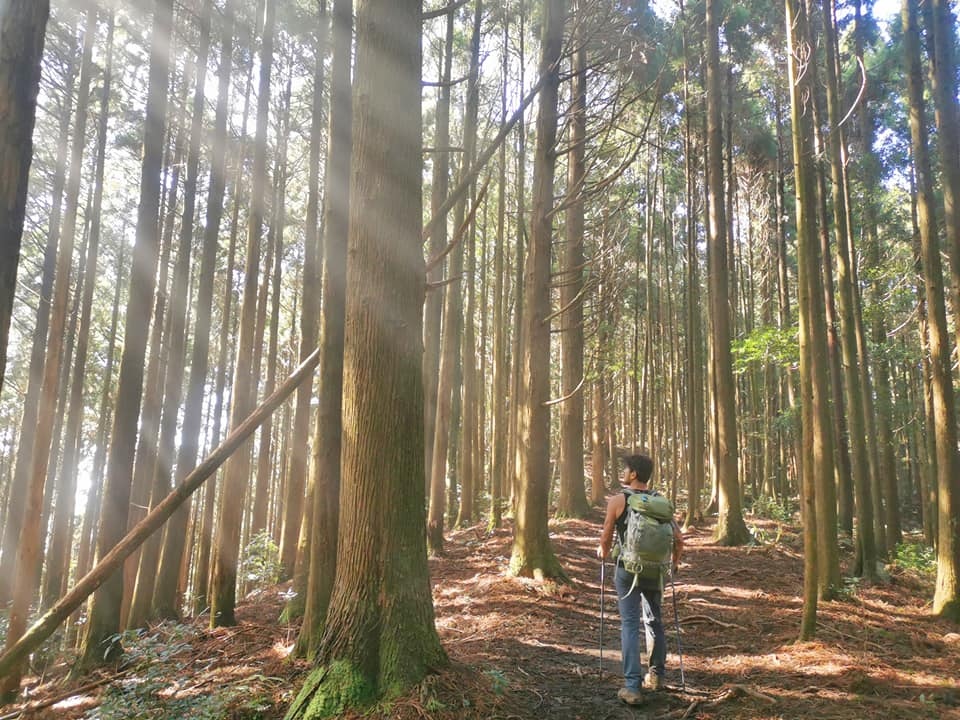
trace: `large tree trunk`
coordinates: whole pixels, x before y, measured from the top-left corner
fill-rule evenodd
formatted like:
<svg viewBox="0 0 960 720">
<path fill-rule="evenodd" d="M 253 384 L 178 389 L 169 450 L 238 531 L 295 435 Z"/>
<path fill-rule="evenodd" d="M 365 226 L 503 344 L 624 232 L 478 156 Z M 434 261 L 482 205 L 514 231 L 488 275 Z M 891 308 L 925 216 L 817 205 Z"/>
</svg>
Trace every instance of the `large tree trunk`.
<svg viewBox="0 0 960 720">
<path fill-rule="evenodd" d="M 100 117 L 100 140 L 96 161 L 96 175 L 90 234 L 88 238 L 84 269 L 81 276 L 83 291 L 73 375 L 71 383 L 64 444 L 64 452 L 57 487 L 57 501 L 54 512 L 53 529 L 47 560 L 47 573 L 44 581 L 41 605 L 45 608 L 49 607 L 65 589 L 69 568 L 73 535 L 73 524 L 80 436 L 83 413 L 83 395 L 94 287 L 96 283 L 100 233 L 100 217 L 103 193 L 103 173 L 106 118 Z M 97 10 L 92 8 L 87 11 L 87 25 L 85 29 L 80 80 L 79 97 L 87 97 L 91 80 L 92 51 L 97 25 Z M 81 115 L 86 116 L 85 108 L 78 111 L 74 140 L 74 156 L 81 153 L 85 140 L 85 126 L 79 124 Z"/>
<path fill-rule="evenodd" d="M 434 624 L 425 545 L 422 332 L 425 271 L 421 246 L 420 3 L 409 0 L 366 0 L 358 5 L 354 129 L 344 356 L 343 428 L 342 473 L 343 480 L 336 580 L 316 669 L 287 714 L 288 719 L 321 717 L 338 705 L 363 703 L 378 697 L 401 693 L 446 661 Z"/>
<path fill-rule="evenodd" d="M 860 356 L 857 339 L 859 304 L 854 268 L 853 240 L 850 236 L 844 166 L 845 143 L 840 122 L 839 84 L 834 57 L 836 50 L 836 32 L 833 24 L 831 3 L 827 2 L 823 7 L 826 53 L 828 118 L 830 129 L 828 146 L 833 194 L 833 223 L 836 243 L 842 356 L 846 372 L 843 385 L 846 392 L 850 449 L 852 454 L 851 472 L 857 495 L 858 522 L 860 535 L 875 519 L 877 499 L 867 443 L 867 424 L 863 394 L 872 391 L 861 383 L 860 364 L 869 362 L 868 358 Z M 831 482 L 818 489 L 818 516 L 821 532 L 827 535 L 821 539 L 820 570 L 821 598 L 829 598 L 839 589 L 840 575 L 836 543 L 836 509 Z M 876 573 L 875 564 L 864 561 L 863 574 L 871 579 Z M 866 542 L 861 542 L 861 555 L 868 561 L 870 552 L 865 552 Z M 824 492 L 828 495 L 820 503 L 820 497 Z"/>
<path fill-rule="evenodd" d="M 440 66 L 439 88 L 437 98 L 433 158 L 431 201 L 431 215 L 436 224 L 430 238 L 428 256 L 432 258 L 440 254 L 447 244 L 447 212 L 440 212 L 448 192 L 450 157 L 450 135 L 449 131 L 452 47 L 454 34 L 454 15 L 451 11 L 446 18 L 446 34 Z M 435 492 L 432 488 L 433 478 L 433 446 L 436 433 L 442 345 L 441 326 L 443 322 L 444 296 L 439 288 L 427 293 L 425 304 L 424 328 L 425 456 L 425 485 L 432 506 Z M 440 283 L 444 277 L 443 263 L 428 271 L 427 282 L 433 284 Z"/>
<path fill-rule="evenodd" d="M 429 497 L 427 528 L 428 549 L 433 554 L 442 553 L 446 500 L 447 458 L 451 434 L 456 426 L 451 420 L 452 395 L 458 367 L 462 322 L 462 290 L 463 243 L 458 241 L 449 256 L 447 267 L 447 278 L 450 283 L 444 288 L 438 374 L 434 377 L 425 376 L 425 392 L 436 396 L 426 400 L 427 446 L 431 453 L 427 457 Z M 449 171 L 449 143 L 450 74 L 454 31 L 454 13 L 448 13 L 446 19 L 446 39 L 444 49 L 440 96 L 438 101 L 432 208 L 435 215 L 446 197 Z M 446 246 L 447 232 L 445 219 L 441 219 L 431 237 L 431 251 L 437 242 L 441 251 Z M 427 323 L 437 322 L 431 305 L 434 298 L 427 296 Z M 426 343 L 430 348 L 432 327 L 428 326 Z M 425 365 L 426 370 L 432 361 L 428 350 Z M 455 222 L 455 232 L 460 230 L 459 223 Z M 436 288 L 430 295 L 440 293 Z"/>
<path fill-rule="evenodd" d="M 204 390 L 207 379 L 213 284 L 225 189 L 226 155 L 226 130 L 232 62 L 234 14 L 234 0 L 227 0 L 224 10 L 217 107 L 213 136 L 212 163 L 204 235 L 201 253 L 189 382 L 185 399 L 181 442 L 177 455 L 175 484 L 179 484 L 195 468 L 200 439 Z M 190 507 L 189 499 L 172 517 L 165 532 L 152 608 L 153 615 L 159 618 L 174 618 L 179 616 L 180 608 L 175 588 L 181 571 Z M 188 185 L 195 172 L 195 151 L 199 150 L 199 133 L 202 128 L 202 109 L 205 101 L 204 74 L 209 46 L 212 0 L 205 0 L 200 20 L 201 41 L 198 83 L 194 99 L 190 165 L 188 169 Z M 185 201 L 184 218 L 191 197 L 189 192 Z"/>
<path fill-rule="evenodd" d="M 318 344 L 321 306 L 320 302 L 322 258 L 320 223 L 320 161 L 323 138 L 323 122 L 325 62 L 329 40 L 329 22 L 326 0 L 321 0 L 319 13 L 312 100 L 308 178 L 308 195 L 304 234 L 303 286 L 300 319 L 300 359 L 306 357 Z M 300 530 L 312 509 L 304 504 L 304 492 L 307 482 L 309 444 L 311 417 L 310 402 L 313 394 L 312 379 L 299 388 L 295 403 L 292 436 L 290 440 L 290 463 L 284 490 L 280 541 L 281 579 L 292 578 L 298 565 L 297 548 Z M 295 583 L 299 598 L 303 597 L 302 589 L 306 587 L 306 572 L 303 578 Z M 326 185 L 326 204 L 331 203 L 331 194 L 339 188 Z M 310 558 L 300 558 L 299 563 L 306 567 Z M 304 601 L 293 599 L 296 604 Z"/>
<path fill-rule="evenodd" d="M 950 359 L 951 354 L 950 339 L 947 329 L 942 266 L 936 228 L 933 185 L 929 162 L 916 5 L 908 0 L 903 1 L 903 15 L 912 144 L 917 186 L 917 207 L 921 246 L 922 265 L 929 326 L 933 427 L 927 430 L 935 437 L 937 469 L 938 505 L 937 551 L 938 567 L 933 612 L 960 621 L 960 541 L 956 506 L 960 493 L 960 473 L 956 445 L 957 433 Z"/>
<path fill-rule="evenodd" d="M 255 333 L 257 296 L 262 234 L 266 207 L 265 199 L 268 186 L 267 169 L 267 128 L 270 104 L 270 78 L 272 73 L 276 0 L 266 0 L 263 38 L 261 50 L 257 122 L 251 200 L 244 277 L 244 289 L 240 315 L 240 328 L 235 375 L 233 385 L 230 428 L 236 428 L 254 407 L 258 380 L 253 374 L 254 337 Z M 221 504 L 213 564 L 210 621 L 212 627 L 236 625 L 235 610 L 242 517 L 247 486 L 250 479 L 251 449 L 248 445 L 241 448 L 228 462 L 224 472 L 224 496 L 230 500 Z"/>
<path fill-rule="evenodd" d="M 684 128 L 687 219 L 686 228 L 687 291 L 685 340 L 686 346 L 688 384 L 686 406 L 689 439 L 687 453 L 688 464 L 687 507 L 684 523 L 687 528 L 703 522 L 703 516 L 700 499 L 706 480 L 705 465 L 705 424 L 703 354 L 700 273 L 700 262 L 697 244 L 697 218 L 701 204 L 696 178 L 695 151 L 689 81 L 687 42 L 687 22 L 684 16 L 684 8 L 681 1 L 681 16 L 684 24 L 683 41 L 684 53 L 683 76 L 684 104 L 686 108 L 684 115 Z"/>
<path fill-rule="evenodd" d="M 551 547 L 548 530 L 548 498 L 550 479 L 550 409 L 547 403 L 549 397 L 551 248 L 553 236 L 554 173 L 556 161 L 555 144 L 557 136 L 559 78 L 566 7 L 565 0 L 544 0 L 540 66 L 540 74 L 546 78 L 539 96 L 532 205 L 531 237 L 527 254 L 523 289 L 524 303 L 521 355 L 521 393 L 518 399 L 519 414 L 517 427 L 518 485 L 515 526 L 510 570 L 513 575 L 541 578 L 565 576 Z"/>
<path fill-rule="evenodd" d="M 584 486 L 584 339 L 583 322 L 584 314 L 582 293 L 584 284 L 584 202 L 586 123 L 587 69 L 586 33 L 584 25 L 587 19 L 583 0 L 578 0 L 573 14 L 577 21 L 574 44 L 572 79 L 572 103 L 569 136 L 570 147 L 567 192 L 573 195 L 567 212 L 564 272 L 559 276 L 561 287 L 561 361 L 562 369 L 561 396 L 565 399 L 560 408 L 560 489 L 557 513 L 566 517 L 584 517 L 589 509 Z"/>
<path fill-rule="evenodd" d="M 150 303 L 153 296 L 158 259 L 161 167 L 166 120 L 170 60 L 169 53 L 173 13 L 172 0 L 156 0 L 154 16 L 139 205 L 135 246 L 133 254 L 131 292 L 125 315 L 125 337 L 105 484 L 103 509 L 97 541 L 97 556 L 104 557 L 123 536 L 126 530 L 134 452 L 140 406 L 148 325 L 144 320 L 149 314 Z M 92 602 L 79 667 L 91 667 L 113 658 L 120 648 L 113 640 L 120 628 L 120 609 L 123 593 L 123 577 L 115 572 L 99 589 Z"/>
<path fill-rule="evenodd" d="M 66 181 L 66 171 L 77 64 L 74 58 L 68 57 L 63 79 L 63 93 L 54 177 L 52 183 L 52 200 L 37 303 L 36 324 L 33 332 L 26 394 L 24 398 L 16 460 L 6 505 L 7 509 L 0 551 L 0 604 L 5 604 L 10 600 L 15 570 L 15 561 L 23 520 L 45 356 L 50 309 L 61 226 L 63 189 Z M 21 216 L 18 232 L 0 240 L 0 313 L 8 313 L 12 307 L 23 221 Z M 24 176 L 13 181 L 22 184 L 23 200 L 25 204 L 31 152 L 13 139 L 15 132 L 26 132 L 25 137 L 32 143 L 33 111 L 21 119 L 30 121 L 30 127 L 12 131 L 2 136 L 12 143 L 3 149 L 4 157 L 13 149 L 26 154 L 15 161 L 26 160 L 27 165 L 19 170 Z M 31 81 L 28 74 L 17 71 L 13 78 L 4 79 L 3 94 L 18 92 L 8 82 L 26 80 L 39 84 L 39 65 L 42 54 L 42 44 L 34 50 L 25 47 L 21 51 L 36 52 L 36 59 L 24 58 L 27 63 L 37 62 L 37 77 Z M 6 355 L 6 342 L 9 317 L 0 318 L 0 390 L 2 386 Z M 19 3 L 20 10 L 9 9 L 7 13 L 39 10 L 41 3 Z M 10 304 L 5 306 L 7 274 L 10 273 Z M 11 103 L 19 110 L 28 107 L 7 97 L 3 103 Z M 71 31 L 71 43 L 66 52 L 75 52 L 75 37 Z M 35 107 L 37 89 L 31 91 Z M 45 14 L 41 23 L 41 32 L 46 26 Z M 17 34 L 22 31 L 19 25 L 15 24 Z M 3 200 L 4 207 L 9 208 L 8 200 Z M 7 227 L 5 216 L 0 221 Z M 13 232 L 10 226 L 4 233 Z"/>
<path fill-rule="evenodd" d="M 3 169 L 0 182 L 0 389 L 2 389 L 6 364 L 7 344 L 14 297 L 26 202 L 29 171 L 32 158 L 32 139 L 46 26 L 50 8 L 48 0 L 9 0 L 0 11 L 0 102 L 5 109 L 0 128 L 0 165 Z"/>
<path fill-rule="evenodd" d="M 822 484 L 833 479 L 832 426 L 829 413 L 827 366 L 823 351 L 826 341 L 824 298 L 820 272 L 820 256 L 815 217 L 816 193 L 815 189 L 812 114 L 808 103 L 812 101 L 813 81 L 810 71 L 800 72 L 797 59 L 810 57 L 808 18 L 801 1 L 787 0 L 786 9 L 789 72 L 793 131 L 793 150 L 797 190 L 796 201 L 798 252 L 798 304 L 800 316 L 800 358 L 802 406 L 802 496 L 804 531 L 804 604 L 799 638 L 808 639 L 815 634 L 818 587 L 819 537 L 817 529 L 819 508 L 816 497 Z"/>
<path fill-rule="evenodd" d="M 347 256 L 351 225 L 351 160 L 353 152 L 353 108 L 351 98 L 351 58 L 353 27 L 353 0 L 333 0 L 331 86 L 327 156 L 325 175 L 326 196 L 324 210 L 325 241 L 323 251 L 323 300 L 320 319 L 322 340 L 314 465 L 312 469 L 314 490 L 311 507 L 312 525 L 309 530 L 308 583 L 306 591 L 304 617 L 297 650 L 313 656 L 320 644 L 325 619 L 339 571 L 337 547 L 340 521 L 344 420 L 343 413 L 348 262 Z M 418 478 L 418 489 L 423 487 L 422 472 Z"/>
<path fill-rule="evenodd" d="M 707 0 L 707 123 L 708 155 L 707 182 L 710 199 L 708 216 L 710 273 L 709 277 L 710 311 L 712 320 L 714 379 L 717 421 L 716 454 L 717 459 L 719 511 L 715 534 L 718 542 L 727 546 L 746 543 L 750 537 L 742 516 L 738 472 L 735 383 L 733 375 L 731 354 L 730 299 L 728 288 L 727 222 L 724 202 L 719 44 L 716 0 Z"/>
<path fill-rule="evenodd" d="M 960 314 L 960 147 L 956 71 L 956 22 L 949 2 L 945 0 L 932 0 L 932 33 L 934 41 L 934 69 L 933 76 L 934 96 L 937 109 L 945 212 L 945 228 L 954 286 L 955 314 Z M 936 591 L 934 599 L 934 613 L 960 621 L 960 476 L 954 471 L 951 475 L 939 475 L 938 484 L 939 523 L 937 548 L 938 558 L 938 570 Z M 955 318 L 957 342 L 960 346 L 960 325 Z M 954 463 L 958 462 L 954 451 Z"/>
<path fill-rule="evenodd" d="M 478 396 L 477 355 L 475 326 L 477 253 L 476 248 L 476 214 L 478 200 L 474 191 L 470 218 L 465 218 L 468 193 L 464 193 L 455 213 L 457 231 L 464 233 L 461 243 L 467 241 L 466 256 L 467 299 L 461 352 L 463 408 L 462 412 L 459 472 L 461 487 L 460 501 L 455 523 L 458 527 L 472 522 L 475 491 L 482 475 L 482 465 L 479 441 L 481 426 L 479 418 L 480 400 Z M 464 182 L 472 171 L 476 154 L 479 105 L 479 80 L 480 48 L 483 12 L 483 0 L 477 0 L 474 12 L 470 49 L 467 96 L 464 123 L 464 153 L 458 185 Z M 466 221 L 471 228 L 462 227 Z"/>
<path fill-rule="evenodd" d="M 893 550 L 902 540 L 902 529 L 892 422 L 893 408 L 890 365 L 888 358 L 887 313 L 883 301 L 885 290 L 879 271 L 881 267 L 881 247 L 878 231 L 878 210 L 873 193 L 867 191 L 860 200 L 863 208 L 863 222 L 866 239 L 866 266 L 871 277 L 869 288 L 872 320 L 871 335 L 874 351 L 879 463 L 878 471 L 884 485 L 886 541 L 887 550 Z M 870 102 L 865 102 L 858 107 L 857 117 L 859 126 L 862 181 L 863 188 L 874 188 L 880 181 L 880 167 L 874 147 L 875 131 Z M 863 63 L 866 30 L 859 0 L 855 5 L 855 42 L 858 61 Z"/>
<path fill-rule="evenodd" d="M 507 389 L 509 385 L 510 367 L 507 350 L 509 334 L 506 323 L 507 311 L 507 276 L 506 261 L 508 250 L 506 227 L 506 142 L 500 146 L 498 166 L 498 200 L 496 238 L 494 251 L 493 330 L 493 409 L 491 435 L 490 495 L 491 503 L 489 524 L 492 529 L 500 526 L 502 501 L 510 466 L 507 455 L 508 442 L 507 435 L 508 425 Z M 508 55 L 505 51 L 501 59 L 501 71 L 500 105 L 502 123 L 507 123 Z M 509 23 L 504 13 L 503 42 L 506 48 L 509 38 Z"/>
<path fill-rule="evenodd" d="M 167 169 L 169 173 L 163 184 L 168 187 L 162 230 L 160 260 L 154 308 L 153 327 L 149 344 L 150 355 L 148 361 L 139 436 L 135 460 L 128 527 L 133 527 L 146 515 L 150 507 L 161 499 L 168 488 L 156 486 L 163 476 L 158 471 L 160 460 L 160 440 L 165 388 L 168 372 L 174 367 L 172 333 L 174 290 L 167 285 L 174 248 L 174 232 L 181 174 L 186 142 L 186 112 L 189 84 L 195 68 L 191 62 L 185 69 L 178 100 L 175 124 L 177 131 Z M 121 612 L 122 624 L 131 629 L 145 626 L 152 598 L 161 537 L 154 537 L 128 559 L 124 571 L 124 598 Z M 184 282 L 183 292 L 188 292 Z"/>
</svg>

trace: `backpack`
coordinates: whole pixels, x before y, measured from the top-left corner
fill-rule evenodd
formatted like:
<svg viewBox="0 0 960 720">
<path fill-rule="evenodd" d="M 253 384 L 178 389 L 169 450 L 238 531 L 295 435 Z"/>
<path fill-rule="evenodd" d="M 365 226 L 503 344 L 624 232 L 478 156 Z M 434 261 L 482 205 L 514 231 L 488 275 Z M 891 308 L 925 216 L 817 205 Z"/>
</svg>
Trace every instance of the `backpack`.
<svg viewBox="0 0 960 720">
<path fill-rule="evenodd" d="M 642 492 L 626 492 L 626 528 L 622 538 L 619 559 L 625 570 L 634 574 L 634 581 L 627 595 L 635 588 L 639 578 L 662 579 L 663 568 L 669 563 L 673 547 L 673 528 L 672 523 L 674 511 L 672 503 L 664 496 Z"/>
</svg>

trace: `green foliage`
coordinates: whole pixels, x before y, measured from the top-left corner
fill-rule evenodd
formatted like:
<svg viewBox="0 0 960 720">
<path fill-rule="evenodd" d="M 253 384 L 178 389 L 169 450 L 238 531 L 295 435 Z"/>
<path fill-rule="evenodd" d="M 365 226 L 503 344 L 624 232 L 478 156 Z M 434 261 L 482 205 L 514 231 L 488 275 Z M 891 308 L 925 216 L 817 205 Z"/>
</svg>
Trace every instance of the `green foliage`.
<svg viewBox="0 0 960 720">
<path fill-rule="evenodd" d="M 279 580 L 281 571 L 280 554 L 279 549 L 268 532 L 262 530 L 252 538 L 245 549 L 244 558 L 241 564 L 241 572 L 253 590 L 258 590 L 276 584 Z"/>
<path fill-rule="evenodd" d="M 271 703 L 248 685 L 240 683 L 201 692 L 192 691 L 189 686 L 191 675 L 189 658 L 186 653 L 196 632 L 191 626 L 166 623 L 147 631 L 128 631 L 111 639 L 114 643 L 121 642 L 125 648 L 120 669 L 128 671 L 123 678 L 109 686 L 101 698 L 101 704 L 84 714 L 84 720 L 126 720 L 130 718 L 141 720 L 220 720 L 227 717 L 249 720 L 261 719 Z"/>
<path fill-rule="evenodd" d="M 508 688 L 509 683 L 506 677 L 502 671 L 496 668 L 485 670 L 485 674 L 490 678 L 494 694 L 499 696 L 505 694 Z"/>
<path fill-rule="evenodd" d="M 751 507 L 751 511 L 755 516 L 775 521 L 781 523 L 789 523 L 793 521 L 794 515 L 797 510 L 794 502 L 788 499 L 780 500 L 770 496 L 761 495 L 754 500 Z"/>
<path fill-rule="evenodd" d="M 754 367 L 771 363 L 779 366 L 788 367 L 799 363 L 799 349 L 796 327 L 785 330 L 772 326 L 762 326 L 755 329 L 748 335 L 732 344 L 735 374 L 741 375 Z"/>
<path fill-rule="evenodd" d="M 913 542 L 897 544 L 894 554 L 894 559 L 892 564 L 902 569 L 912 571 L 922 575 L 933 575 L 936 571 L 936 559 L 934 549 L 925 543 Z"/>
<path fill-rule="evenodd" d="M 842 586 L 836 589 L 835 597 L 839 600 L 851 600 L 857 597 L 859 592 L 862 578 L 854 576 L 842 578 Z"/>
</svg>

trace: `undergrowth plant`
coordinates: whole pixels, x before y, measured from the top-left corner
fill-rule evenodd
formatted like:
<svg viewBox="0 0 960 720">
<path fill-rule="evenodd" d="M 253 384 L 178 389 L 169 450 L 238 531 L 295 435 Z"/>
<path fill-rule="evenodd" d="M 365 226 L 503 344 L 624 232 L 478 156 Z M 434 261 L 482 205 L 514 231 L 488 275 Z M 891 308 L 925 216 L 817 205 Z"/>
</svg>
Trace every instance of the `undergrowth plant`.
<svg viewBox="0 0 960 720">
<path fill-rule="evenodd" d="M 248 685 L 236 684 L 217 687 L 213 691 L 208 687 L 190 688 L 191 669 L 188 651 L 196 630 L 190 626 L 173 623 L 163 623 L 149 630 L 129 631 L 117 636 L 114 641 L 122 643 L 124 650 L 120 667 L 123 677 L 109 686 L 101 696 L 100 705 L 87 711 L 83 720 L 184 720 L 223 720 L 227 718 L 258 720 L 270 704 Z"/>
<path fill-rule="evenodd" d="M 261 531 L 251 538 L 245 549 L 241 566 L 241 571 L 250 590 L 259 590 L 278 583 L 282 569 L 279 549 L 267 531 Z"/>
<path fill-rule="evenodd" d="M 901 569 L 913 571 L 921 575 L 933 575 L 936 571 L 936 556 L 932 547 L 922 542 L 905 542 L 897 545 L 894 554 L 894 559 L 892 564 Z"/>
</svg>

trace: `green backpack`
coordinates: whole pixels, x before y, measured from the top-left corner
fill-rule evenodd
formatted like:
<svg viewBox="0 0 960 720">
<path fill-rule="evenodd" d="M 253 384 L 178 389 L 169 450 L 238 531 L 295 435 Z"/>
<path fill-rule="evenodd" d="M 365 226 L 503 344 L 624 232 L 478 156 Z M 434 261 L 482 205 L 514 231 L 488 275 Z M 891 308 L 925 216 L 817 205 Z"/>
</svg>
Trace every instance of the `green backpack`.
<svg viewBox="0 0 960 720">
<path fill-rule="evenodd" d="M 672 523 L 674 512 L 673 504 L 666 497 L 642 492 L 633 492 L 625 491 L 627 516 L 626 527 L 619 554 L 619 560 L 626 571 L 634 574 L 634 581 L 627 595 L 634 589 L 639 578 L 662 579 L 663 569 L 669 564 L 673 546 L 673 528 Z"/>
</svg>

